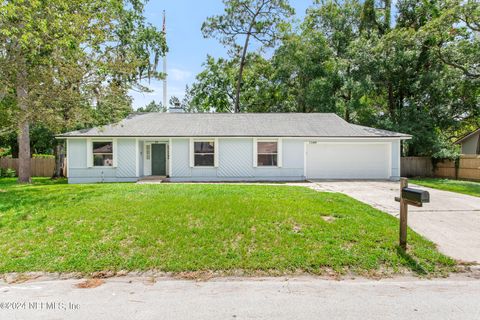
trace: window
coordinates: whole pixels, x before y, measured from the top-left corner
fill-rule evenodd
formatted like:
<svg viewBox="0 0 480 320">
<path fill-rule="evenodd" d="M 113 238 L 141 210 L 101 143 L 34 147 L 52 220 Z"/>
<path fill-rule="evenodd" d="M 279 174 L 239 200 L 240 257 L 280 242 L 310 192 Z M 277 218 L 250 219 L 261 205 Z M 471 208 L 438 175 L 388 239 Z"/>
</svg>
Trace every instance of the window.
<svg viewBox="0 0 480 320">
<path fill-rule="evenodd" d="M 194 141 L 194 166 L 205 167 L 213 167 L 215 163 L 215 146 L 213 141 Z"/>
<path fill-rule="evenodd" d="M 112 167 L 113 165 L 113 143 L 111 142 L 94 142 L 92 143 L 93 147 L 93 166 L 108 167 Z"/>
<path fill-rule="evenodd" d="M 151 145 L 146 145 L 146 160 L 150 160 L 151 156 Z"/>
<path fill-rule="evenodd" d="M 257 142 L 257 166 L 277 166 L 278 164 L 278 143 L 275 141 L 264 141 L 262 142 Z"/>
</svg>

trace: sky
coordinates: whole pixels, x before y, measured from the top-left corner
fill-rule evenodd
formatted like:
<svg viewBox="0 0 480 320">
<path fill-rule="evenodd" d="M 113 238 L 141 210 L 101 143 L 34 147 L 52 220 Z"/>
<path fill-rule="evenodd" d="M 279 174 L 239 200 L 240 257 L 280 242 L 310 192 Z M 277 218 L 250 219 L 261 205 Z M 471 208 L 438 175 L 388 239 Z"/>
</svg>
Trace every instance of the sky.
<svg viewBox="0 0 480 320">
<path fill-rule="evenodd" d="M 166 10 L 167 42 L 169 49 L 167 56 L 167 85 L 168 99 L 172 96 L 176 96 L 182 99 L 184 95 L 186 85 L 191 85 L 194 81 L 196 76 L 202 69 L 202 65 L 208 54 L 216 58 L 226 56 L 228 51 L 215 39 L 204 39 L 201 32 L 201 26 L 208 16 L 219 14 L 223 13 L 223 4 L 221 0 L 150 0 L 145 9 L 145 16 L 147 21 L 162 29 L 162 11 Z M 131 92 L 134 110 L 144 106 L 153 100 L 160 103 L 163 99 L 162 86 L 162 81 L 152 80 L 147 86 L 154 91 L 150 93 Z M 290 0 L 291 6 L 295 8 L 297 17 L 302 18 L 307 8 L 312 4 L 314 0 Z"/>
</svg>

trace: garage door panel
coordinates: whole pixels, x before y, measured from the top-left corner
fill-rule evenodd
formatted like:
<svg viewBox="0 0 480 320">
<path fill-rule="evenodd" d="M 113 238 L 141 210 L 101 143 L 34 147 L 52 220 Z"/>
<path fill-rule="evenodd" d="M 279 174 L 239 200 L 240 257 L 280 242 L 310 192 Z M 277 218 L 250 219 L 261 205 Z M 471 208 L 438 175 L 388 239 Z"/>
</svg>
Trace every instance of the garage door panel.
<svg viewBox="0 0 480 320">
<path fill-rule="evenodd" d="M 389 144 L 384 143 L 370 144 L 364 144 L 354 143 L 350 144 L 319 143 L 315 144 L 307 144 L 306 172 L 307 178 L 314 179 L 387 179 L 390 177 L 389 166 L 389 158 L 390 149 Z"/>
</svg>

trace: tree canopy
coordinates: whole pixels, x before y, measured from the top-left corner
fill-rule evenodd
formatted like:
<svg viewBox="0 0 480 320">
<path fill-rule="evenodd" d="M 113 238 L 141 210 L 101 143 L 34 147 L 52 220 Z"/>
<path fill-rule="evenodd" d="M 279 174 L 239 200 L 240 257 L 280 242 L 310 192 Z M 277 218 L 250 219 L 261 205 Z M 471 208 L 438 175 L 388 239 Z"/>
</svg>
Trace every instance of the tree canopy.
<svg viewBox="0 0 480 320">
<path fill-rule="evenodd" d="M 248 53 L 239 102 L 244 112 L 334 112 L 349 122 L 412 134 L 414 138 L 404 144 L 404 154 L 449 157 L 456 152 L 451 140 L 480 125 L 480 38 L 479 34 L 480 8 L 478 1 L 440 0 L 428 1 L 399 0 L 394 11 L 390 0 L 374 1 L 347 0 L 343 1 L 316 0 L 300 23 L 289 28 L 285 27 L 273 54 L 267 58 L 259 51 Z M 195 82 L 189 90 L 190 105 L 198 111 L 230 112 L 234 110 L 235 98 L 236 72 L 241 64 L 238 56 L 217 59 L 209 56 Z"/>
<path fill-rule="evenodd" d="M 210 17 L 202 24 L 202 30 L 204 37 L 212 37 L 216 38 L 224 45 L 229 48 L 230 53 L 234 58 L 239 60 L 235 92 L 235 96 L 233 100 L 234 105 L 233 112 L 240 112 L 240 93 L 242 88 L 243 78 L 243 72 L 246 62 L 249 45 L 252 40 L 256 41 L 260 49 L 274 46 L 280 35 L 287 24 L 285 19 L 294 14 L 293 8 L 289 5 L 287 0 L 223 0 L 225 7 L 224 14 Z M 242 40 L 243 44 L 239 44 Z"/>
<path fill-rule="evenodd" d="M 30 180 L 29 160 L 30 154 L 29 127 L 33 123 L 45 125 L 54 133 L 89 124 L 107 124 L 131 112 L 131 99 L 127 94 L 130 89 L 145 90 L 140 84 L 142 79 L 163 76 L 157 69 L 159 59 L 167 49 L 164 34 L 146 21 L 143 15 L 144 1 L 140 0 L 35 0 L 29 1 L 11 0 L 0 2 L 0 120 L 2 124 L 2 133 L 16 132 L 18 136 L 19 156 L 19 181 L 26 182 Z"/>
</svg>

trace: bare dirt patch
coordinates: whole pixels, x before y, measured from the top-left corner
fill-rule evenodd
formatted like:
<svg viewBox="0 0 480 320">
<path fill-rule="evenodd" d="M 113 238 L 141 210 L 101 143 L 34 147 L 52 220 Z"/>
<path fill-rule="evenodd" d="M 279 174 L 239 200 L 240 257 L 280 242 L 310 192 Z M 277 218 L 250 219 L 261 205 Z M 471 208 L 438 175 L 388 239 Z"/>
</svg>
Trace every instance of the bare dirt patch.
<svg viewBox="0 0 480 320">
<path fill-rule="evenodd" d="M 88 279 L 82 282 L 75 285 L 75 287 L 83 289 L 94 288 L 98 287 L 104 284 L 106 280 L 94 278 L 92 279 Z"/>
<path fill-rule="evenodd" d="M 322 216 L 322 219 L 327 222 L 332 222 L 336 220 L 337 218 L 333 216 Z"/>
</svg>

